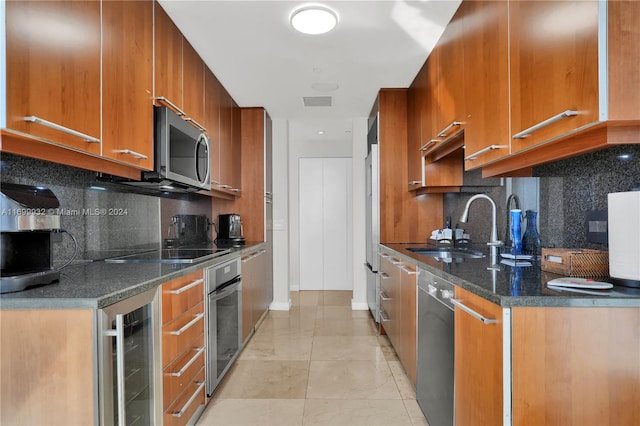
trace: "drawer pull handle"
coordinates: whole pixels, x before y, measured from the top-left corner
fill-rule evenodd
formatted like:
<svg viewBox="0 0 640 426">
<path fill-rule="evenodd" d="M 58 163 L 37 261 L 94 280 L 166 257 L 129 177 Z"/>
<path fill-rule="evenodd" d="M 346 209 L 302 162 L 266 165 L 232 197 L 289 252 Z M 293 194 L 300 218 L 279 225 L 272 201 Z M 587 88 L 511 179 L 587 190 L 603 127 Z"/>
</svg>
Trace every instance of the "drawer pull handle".
<svg viewBox="0 0 640 426">
<path fill-rule="evenodd" d="M 156 100 L 165 105 L 168 106 L 177 112 L 179 116 L 184 116 L 186 115 L 184 111 L 183 111 L 176 105 L 164 96 L 158 96 L 160 97 L 156 97 Z"/>
<path fill-rule="evenodd" d="M 380 311 L 380 318 L 382 322 L 390 322 L 391 320 L 391 319 L 386 317 L 384 311 Z"/>
<path fill-rule="evenodd" d="M 414 181 L 409 181 L 408 185 L 409 184 L 410 186 L 419 185 L 417 184 L 422 184 L 422 181 L 418 180 L 412 180 Z"/>
<path fill-rule="evenodd" d="M 122 149 L 124 150 L 114 150 L 114 152 L 131 155 L 132 156 L 139 159 L 148 159 L 148 156 L 145 155 L 132 150 L 126 149 Z"/>
<path fill-rule="evenodd" d="M 455 127 L 462 125 L 463 123 L 458 121 L 454 121 L 451 123 L 440 132 L 436 135 L 441 138 L 442 138 L 446 137 L 450 130 Z"/>
<path fill-rule="evenodd" d="M 198 347 L 195 355 L 178 371 L 174 372 L 171 373 L 171 376 L 178 377 L 182 376 L 187 370 L 198 358 L 204 351 L 206 349 L 203 347 Z"/>
<path fill-rule="evenodd" d="M 406 273 L 409 275 L 416 275 L 418 271 L 412 270 L 403 265 L 401 265 L 400 268 L 401 269 Z"/>
<path fill-rule="evenodd" d="M 580 112 L 573 110 L 567 110 L 563 112 L 541 122 L 512 136 L 513 139 L 522 139 L 528 137 L 532 133 L 540 129 L 550 125 L 567 117 L 576 116 Z"/>
<path fill-rule="evenodd" d="M 169 294 L 176 295 L 180 294 L 204 282 L 204 279 L 198 279 L 180 288 L 173 290 L 168 291 Z"/>
<path fill-rule="evenodd" d="M 465 305 L 459 300 L 452 298 L 448 299 L 457 307 L 458 307 L 469 314 L 473 317 L 479 320 L 485 324 L 493 324 L 498 323 L 496 319 L 487 318 L 470 308 Z"/>
<path fill-rule="evenodd" d="M 49 128 L 60 131 L 67 134 L 81 138 L 87 142 L 94 143 L 101 143 L 100 139 L 95 138 L 86 134 L 80 132 L 63 126 L 35 116 L 24 116 L 24 121 L 30 122 L 42 125 Z"/>
<path fill-rule="evenodd" d="M 172 416 L 179 418 L 185 413 L 193 402 L 198 396 L 199 393 L 201 392 L 205 385 L 205 382 L 195 382 L 199 385 L 197 389 L 194 393 L 182 408 L 180 411 L 172 412 Z"/>
<path fill-rule="evenodd" d="M 204 318 L 204 313 L 200 313 L 195 316 L 193 320 L 192 320 L 180 329 L 174 331 L 170 331 L 169 334 L 174 335 L 180 335 L 184 333 L 185 332 L 199 321 Z"/>
<path fill-rule="evenodd" d="M 382 271 L 380 271 L 379 274 L 380 275 L 382 279 L 389 279 L 389 275 L 386 273 Z"/>
<path fill-rule="evenodd" d="M 389 301 L 393 300 L 393 299 L 385 295 L 384 292 L 381 291 L 379 294 L 382 301 Z"/>
<path fill-rule="evenodd" d="M 464 160 L 473 160 L 480 156 L 485 154 L 493 150 L 506 148 L 509 146 L 503 145 L 491 145 L 464 158 Z"/>
</svg>

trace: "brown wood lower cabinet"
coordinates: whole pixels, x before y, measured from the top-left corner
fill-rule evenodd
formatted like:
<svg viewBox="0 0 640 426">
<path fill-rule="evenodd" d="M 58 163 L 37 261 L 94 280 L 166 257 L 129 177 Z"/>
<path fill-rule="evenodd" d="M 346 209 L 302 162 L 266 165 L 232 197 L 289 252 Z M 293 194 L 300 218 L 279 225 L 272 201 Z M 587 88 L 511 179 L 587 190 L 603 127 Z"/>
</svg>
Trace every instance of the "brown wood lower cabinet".
<svg viewBox="0 0 640 426">
<path fill-rule="evenodd" d="M 383 251 L 380 255 L 380 286 L 381 290 L 380 301 L 382 316 L 381 320 L 382 326 L 387 334 L 407 374 L 415 387 L 416 381 L 416 365 L 417 359 L 416 354 L 417 348 L 416 344 L 417 316 L 417 266 L 409 262 L 403 261 Z"/>
<path fill-rule="evenodd" d="M 182 425 L 187 424 L 199 407 L 206 403 L 205 376 L 204 372 L 205 362 L 205 350 L 204 283 L 202 270 L 173 280 L 162 286 L 162 323 L 163 407 L 165 425 Z"/>
<path fill-rule="evenodd" d="M 640 424 L 640 308 L 573 307 L 567 308 L 513 307 L 512 312 L 512 385 L 513 425 L 636 425 Z"/>
<path fill-rule="evenodd" d="M 91 349 L 96 342 L 93 310 L 73 310 L 56 309 L 52 310 L 0 310 L 0 424 L 7 425 L 30 424 L 65 425 L 74 424 L 93 425 L 97 416 L 97 396 L 94 391 L 96 387 L 94 372 L 97 368 L 95 354 Z"/>
<path fill-rule="evenodd" d="M 266 279 L 266 274 L 268 270 L 266 249 L 259 249 L 242 256 L 242 316 L 243 326 L 242 339 L 244 343 L 250 337 L 261 318 L 267 310 L 272 300 L 271 293 L 266 287 L 272 283 Z"/>
<path fill-rule="evenodd" d="M 503 331 L 502 308 L 484 299 L 461 288 L 455 287 L 455 298 L 467 307 L 486 318 L 496 320 L 496 323 L 485 323 L 459 308 L 455 308 L 455 369 L 454 377 L 455 423 L 459 425 L 496 425 L 503 424 Z"/>
</svg>

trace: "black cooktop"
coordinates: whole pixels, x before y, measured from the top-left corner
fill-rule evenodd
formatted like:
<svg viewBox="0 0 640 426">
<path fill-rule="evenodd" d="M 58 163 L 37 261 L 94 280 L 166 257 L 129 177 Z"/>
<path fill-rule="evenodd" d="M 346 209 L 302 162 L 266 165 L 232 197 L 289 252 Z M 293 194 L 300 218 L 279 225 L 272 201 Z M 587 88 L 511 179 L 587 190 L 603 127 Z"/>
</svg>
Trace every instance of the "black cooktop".
<svg viewBox="0 0 640 426">
<path fill-rule="evenodd" d="M 196 249 L 182 248 L 167 249 L 144 252 L 121 256 L 105 259 L 105 262 L 112 263 L 195 263 L 228 253 L 231 250 L 227 248 L 200 248 Z"/>
</svg>

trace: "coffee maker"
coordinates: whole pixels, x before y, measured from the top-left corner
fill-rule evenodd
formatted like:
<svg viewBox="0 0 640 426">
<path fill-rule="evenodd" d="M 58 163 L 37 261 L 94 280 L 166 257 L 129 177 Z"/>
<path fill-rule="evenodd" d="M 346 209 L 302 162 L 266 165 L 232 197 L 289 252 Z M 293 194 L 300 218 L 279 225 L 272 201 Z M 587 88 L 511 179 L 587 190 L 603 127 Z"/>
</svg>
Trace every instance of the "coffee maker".
<svg viewBox="0 0 640 426">
<path fill-rule="evenodd" d="M 234 213 L 230 214 L 223 214 L 218 216 L 218 226 L 216 244 L 219 246 L 240 246 L 245 244 L 245 239 L 243 235 L 242 221 L 239 214 Z"/>
<path fill-rule="evenodd" d="M 59 201 L 50 189 L 44 187 L 5 183 L 1 183 L 0 188 L 0 262 L 1 266 L 0 277 L 0 293 L 20 291 L 32 286 L 49 284 L 59 279 L 60 275 L 59 271 L 53 268 L 53 258 L 52 235 L 60 230 Z"/>
</svg>

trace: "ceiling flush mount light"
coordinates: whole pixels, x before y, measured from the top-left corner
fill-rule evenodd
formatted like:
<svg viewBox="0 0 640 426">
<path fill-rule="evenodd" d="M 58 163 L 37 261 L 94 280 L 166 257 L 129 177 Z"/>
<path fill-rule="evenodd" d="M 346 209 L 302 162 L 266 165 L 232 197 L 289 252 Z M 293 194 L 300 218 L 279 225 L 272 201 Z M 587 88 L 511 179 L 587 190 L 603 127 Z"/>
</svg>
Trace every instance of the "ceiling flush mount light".
<svg viewBox="0 0 640 426">
<path fill-rule="evenodd" d="M 325 133 L 325 131 L 324 130 L 320 130 L 316 133 L 318 133 L 318 135 L 324 135 Z"/>
<path fill-rule="evenodd" d="M 305 34 L 315 35 L 327 33 L 337 26 L 338 18 L 336 12 L 326 6 L 318 5 L 305 5 L 294 10 L 290 16 L 290 23 L 296 30 Z"/>
</svg>

